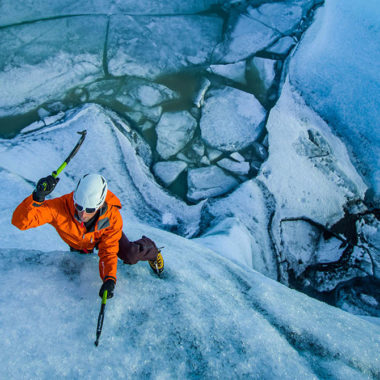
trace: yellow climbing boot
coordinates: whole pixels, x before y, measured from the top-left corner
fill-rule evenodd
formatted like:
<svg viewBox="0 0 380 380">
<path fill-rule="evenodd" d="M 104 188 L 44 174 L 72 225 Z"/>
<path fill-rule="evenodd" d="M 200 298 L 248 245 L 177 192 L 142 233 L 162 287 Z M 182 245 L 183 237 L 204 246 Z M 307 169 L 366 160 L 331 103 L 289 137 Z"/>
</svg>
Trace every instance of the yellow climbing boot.
<svg viewBox="0 0 380 380">
<path fill-rule="evenodd" d="M 154 272 L 158 275 L 159 275 L 163 272 L 164 268 L 164 260 L 160 250 L 157 256 L 156 260 L 148 260 L 150 266 Z"/>
</svg>

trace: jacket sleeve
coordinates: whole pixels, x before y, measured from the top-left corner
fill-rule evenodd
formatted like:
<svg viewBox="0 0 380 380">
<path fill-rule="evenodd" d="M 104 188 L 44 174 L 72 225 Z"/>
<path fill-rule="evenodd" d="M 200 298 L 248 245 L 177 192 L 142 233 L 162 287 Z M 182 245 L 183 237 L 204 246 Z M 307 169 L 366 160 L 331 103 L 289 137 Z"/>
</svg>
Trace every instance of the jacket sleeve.
<svg viewBox="0 0 380 380">
<path fill-rule="evenodd" d="M 98 246 L 99 250 L 98 255 L 100 259 L 99 262 L 99 273 L 102 280 L 113 279 L 116 283 L 117 275 L 117 264 L 119 248 L 119 242 L 121 238 L 122 234 L 122 219 L 119 212 L 116 208 L 113 216 L 112 214 L 111 220 L 110 227 L 108 227 L 104 233 Z"/>
<path fill-rule="evenodd" d="M 51 201 L 38 202 L 34 201 L 32 195 L 31 195 L 21 202 L 15 210 L 12 217 L 12 224 L 21 230 L 25 230 L 39 226 L 53 221 L 53 217 L 52 208 L 48 206 Z"/>
</svg>

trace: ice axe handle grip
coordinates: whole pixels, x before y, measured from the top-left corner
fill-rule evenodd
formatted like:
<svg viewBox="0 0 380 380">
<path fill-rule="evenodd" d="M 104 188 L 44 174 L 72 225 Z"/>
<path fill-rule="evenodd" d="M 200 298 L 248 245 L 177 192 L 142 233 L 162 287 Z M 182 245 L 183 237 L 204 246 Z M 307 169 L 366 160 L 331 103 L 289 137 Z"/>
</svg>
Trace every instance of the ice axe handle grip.
<svg viewBox="0 0 380 380">
<path fill-rule="evenodd" d="M 67 162 L 66 161 L 62 163 L 57 170 L 52 172 L 52 175 L 55 180 L 58 176 L 64 169 L 67 165 Z"/>
</svg>

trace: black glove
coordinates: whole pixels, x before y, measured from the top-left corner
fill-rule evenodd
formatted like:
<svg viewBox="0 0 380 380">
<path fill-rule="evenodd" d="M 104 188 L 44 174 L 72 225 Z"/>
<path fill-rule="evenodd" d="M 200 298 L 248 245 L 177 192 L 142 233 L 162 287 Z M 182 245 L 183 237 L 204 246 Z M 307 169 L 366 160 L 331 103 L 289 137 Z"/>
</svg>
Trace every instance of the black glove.
<svg viewBox="0 0 380 380">
<path fill-rule="evenodd" d="M 107 299 L 112 298 L 114 294 L 113 293 L 115 286 L 115 281 L 111 279 L 107 279 L 102 285 L 99 292 L 99 295 L 102 299 L 104 291 L 107 290 Z"/>
<path fill-rule="evenodd" d="M 37 184 L 36 188 L 33 193 L 33 200 L 39 202 L 43 202 L 45 199 L 46 195 L 50 194 L 52 192 L 59 181 L 59 178 L 55 178 L 51 175 L 48 176 L 40 179 Z"/>
</svg>

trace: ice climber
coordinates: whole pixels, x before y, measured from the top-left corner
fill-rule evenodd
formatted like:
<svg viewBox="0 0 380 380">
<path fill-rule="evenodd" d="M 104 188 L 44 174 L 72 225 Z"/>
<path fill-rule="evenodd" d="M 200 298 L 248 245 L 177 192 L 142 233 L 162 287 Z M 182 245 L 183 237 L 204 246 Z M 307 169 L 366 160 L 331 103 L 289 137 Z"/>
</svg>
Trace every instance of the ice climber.
<svg viewBox="0 0 380 380">
<path fill-rule="evenodd" d="M 108 189 L 106 180 L 100 174 L 86 174 L 79 181 L 74 191 L 54 199 L 45 200 L 46 196 L 52 192 L 59 180 L 50 175 L 39 180 L 35 190 L 15 209 L 11 223 L 21 230 L 25 230 L 49 223 L 54 227 L 64 242 L 68 244 L 71 250 L 86 254 L 92 253 L 96 248 L 98 251 L 100 276 L 103 282 L 98 295 L 102 297 L 105 290 L 108 290 L 108 298 L 112 297 L 116 282 L 118 256 L 125 264 L 134 264 L 140 261 L 147 261 L 155 273 L 160 274 L 164 268 L 163 257 L 152 240 L 145 236 L 138 240 L 131 242 L 122 231 L 123 221 L 119 211 L 122 207 L 119 199 Z"/>
</svg>

